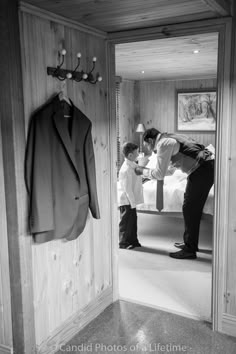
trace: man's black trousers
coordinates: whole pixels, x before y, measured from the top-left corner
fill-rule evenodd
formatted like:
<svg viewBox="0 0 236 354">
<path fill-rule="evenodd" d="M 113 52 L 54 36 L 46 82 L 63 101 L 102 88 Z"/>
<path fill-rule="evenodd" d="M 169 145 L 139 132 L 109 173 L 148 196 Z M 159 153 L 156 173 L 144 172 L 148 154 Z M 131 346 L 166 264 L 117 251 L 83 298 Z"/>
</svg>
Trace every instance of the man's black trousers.
<svg viewBox="0 0 236 354">
<path fill-rule="evenodd" d="M 183 213 L 185 226 L 184 237 L 185 246 L 184 249 L 191 252 L 196 252 L 198 248 L 199 233 L 200 225 L 201 218 L 203 209 L 210 190 L 214 182 L 214 160 L 210 160 L 204 162 L 199 168 L 189 175 L 187 179 L 187 183 L 184 196 L 183 209 Z"/>
</svg>

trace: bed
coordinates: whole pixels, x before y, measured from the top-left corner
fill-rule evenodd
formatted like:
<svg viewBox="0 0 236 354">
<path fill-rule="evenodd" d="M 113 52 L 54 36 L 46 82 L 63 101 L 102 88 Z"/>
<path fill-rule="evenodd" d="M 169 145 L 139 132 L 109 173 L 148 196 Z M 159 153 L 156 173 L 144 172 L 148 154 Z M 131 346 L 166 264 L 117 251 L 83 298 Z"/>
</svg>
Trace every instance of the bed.
<svg viewBox="0 0 236 354">
<path fill-rule="evenodd" d="M 143 183 L 144 203 L 137 206 L 137 211 L 142 212 L 156 213 L 160 214 L 177 215 L 182 215 L 182 208 L 184 196 L 184 193 L 187 181 L 187 174 L 178 169 L 176 169 L 172 175 L 165 177 L 164 182 L 164 188 L 163 192 L 164 200 L 164 208 L 160 213 L 156 208 L 156 190 L 157 180 L 150 180 Z M 212 216 L 214 212 L 214 186 L 212 186 L 205 204 L 203 211 L 203 215 Z M 151 168 L 155 168 L 156 162 L 156 157 L 154 153 L 149 157 L 149 161 L 146 167 Z M 215 155 L 215 147 L 211 144 L 206 147 Z"/>
<path fill-rule="evenodd" d="M 156 190 L 157 180 L 149 180 L 143 184 L 144 203 L 137 206 L 137 211 L 144 212 L 155 212 L 161 214 L 167 213 L 171 213 L 175 214 L 182 213 L 182 208 L 184 193 L 187 181 L 187 174 L 186 174 L 179 170 L 177 170 L 170 176 L 166 176 L 164 182 L 164 189 L 163 193 L 164 197 L 164 208 L 160 213 L 156 208 Z M 213 215 L 214 199 L 214 187 L 212 187 L 210 191 L 206 202 L 202 213 L 209 215 Z"/>
<path fill-rule="evenodd" d="M 160 213 L 156 208 L 156 189 L 157 181 L 153 179 L 153 180 L 144 181 L 143 186 L 144 199 L 144 203 L 137 206 L 137 211 L 139 212 L 160 214 L 161 215 L 178 216 L 182 215 L 182 209 L 184 194 L 185 189 L 187 181 L 187 174 L 178 169 L 176 169 L 172 175 L 165 177 L 164 182 L 164 188 L 163 192 L 164 198 L 164 208 Z M 212 186 L 205 204 L 203 211 L 203 216 L 207 218 L 212 218 L 214 211 L 214 186 Z M 155 168 L 156 162 L 156 157 L 154 153 L 149 157 L 149 162 L 146 167 L 151 168 Z M 209 147 L 213 153 L 214 148 L 211 144 Z M 119 182 L 118 184 L 118 194 L 119 192 Z"/>
</svg>

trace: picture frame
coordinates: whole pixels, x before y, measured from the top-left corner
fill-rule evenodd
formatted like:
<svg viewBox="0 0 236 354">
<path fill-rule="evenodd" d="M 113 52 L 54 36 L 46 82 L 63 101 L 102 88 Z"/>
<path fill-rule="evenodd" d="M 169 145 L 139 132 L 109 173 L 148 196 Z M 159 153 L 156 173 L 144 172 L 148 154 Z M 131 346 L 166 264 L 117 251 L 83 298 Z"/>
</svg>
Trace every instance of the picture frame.
<svg viewBox="0 0 236 354">
<path fill-rule="evenodd" d="M 216 128 L 216 119 L 217 93 L 216 89 L 202 89 L 198 90 L 176 90 L 176 131 L 179 132 L 207 132 L 205 133 L 215 132 Z"/>
</svg>

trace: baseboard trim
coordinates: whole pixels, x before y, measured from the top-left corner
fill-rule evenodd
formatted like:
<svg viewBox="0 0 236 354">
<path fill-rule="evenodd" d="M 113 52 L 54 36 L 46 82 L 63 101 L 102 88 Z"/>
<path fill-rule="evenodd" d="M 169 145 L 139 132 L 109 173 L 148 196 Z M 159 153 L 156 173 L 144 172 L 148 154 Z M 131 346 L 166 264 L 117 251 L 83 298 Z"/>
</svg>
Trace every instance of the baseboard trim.
<svg viewBox="0 0 236 354">
<path fill-rule="evenodd" d="M 81 330 L 95 318 L 107 307 L 113 302 L 113 291 L 111 286 L 104 291 L 100 294 L 98 298 L 65 321 L 64 323 L 53 332 L 49 338 L 40 344 L 37 348 L 37 354 L 52 354 L 61 349 L 59 348 L 66 343 Z"/>
<path fill-rule="evenodd" d="M 0 354 L 13 354 L 13 348 L 11 347 L 0 344 Z"/>
<path fill-rule="evenodd" d="M 195 315 L 193 315 L 177 311 L 172 310 L 170 309 L 144 302 L 135 300 L 128 298 L 123 297 L 119 297 L 119 300 L 122 301 L 126 301 L 132 303 L 133 303 L 151 308 L 162 311 L 177 315 L 183 317 L 195 320 L 202 321 L 209 323 L 211 323 L 211 321 L 209 318 L 205 318 Z"/>
<path fill-rule="evenodd" d="M 236 317 L 228 314 L 223 314 L 222 321 L 222 332 L 226 334 L 231 336 L 236 337 Z"/>
</svg>

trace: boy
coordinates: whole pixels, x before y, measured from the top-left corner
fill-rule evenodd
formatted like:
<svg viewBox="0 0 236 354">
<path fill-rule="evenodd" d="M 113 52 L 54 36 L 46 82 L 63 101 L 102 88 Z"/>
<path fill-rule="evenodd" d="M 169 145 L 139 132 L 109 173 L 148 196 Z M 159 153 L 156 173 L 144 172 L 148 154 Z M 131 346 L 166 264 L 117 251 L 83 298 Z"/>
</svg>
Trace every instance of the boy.
<svg viewBox="0 0 236 354">
<path fill-rule="evenodd" d="M 138 166 L 136 162 L 138 155 L 138 145 L 128 142 L 123 145 L 122 151 L 125 157 L 124 163 L 123 163 L 119 172 L 119 178 L 121 193 L 119 197 L 118 204 L 119 206 L 121 219 L 119 225 L 119 247 L 125 249 L 131 249 L 137 247 L 141 247 L 137 237 L 137 218 L 136 205 L 143 203 L 143 196 L 142 177 L 136 174 L 136 169 Z"/>
</svg>

